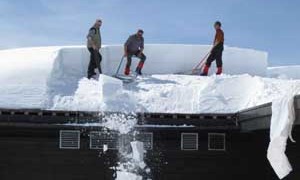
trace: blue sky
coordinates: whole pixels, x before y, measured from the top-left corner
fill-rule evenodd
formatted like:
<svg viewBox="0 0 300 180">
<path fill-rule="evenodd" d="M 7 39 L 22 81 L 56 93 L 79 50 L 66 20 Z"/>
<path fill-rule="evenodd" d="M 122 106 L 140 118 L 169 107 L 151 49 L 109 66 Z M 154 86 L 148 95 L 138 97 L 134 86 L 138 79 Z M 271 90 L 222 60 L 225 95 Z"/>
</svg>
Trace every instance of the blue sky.
<svg viewBox="0 0 300 180">
<path fill-rule="evenodd" d="M 300 51 L 298 47 L 300 43 L 300 10 L 300 1 L 296 0 L 285 1 L 281 0 L 216 0 L 212 1 L 190 0 L 75 0 L 0 0 L 0 49 L 17 47 L 63 45 L 76 45 L 85 44 L 87 31 L 97 17 L 101 17 L 103 21 L 102 35 L 104 44 L 112 44 L 123 43 L 129 35 L 135 32 L 137 28 L 144 28 L 146 43 L 177 43 L 200 44 L 211 44 L 214 33 L 212 25 L 216 19 L 222 21 L 227 45 L 269 51 L 270 65 L 279 65 L 300 64 Z"/>
</svg>

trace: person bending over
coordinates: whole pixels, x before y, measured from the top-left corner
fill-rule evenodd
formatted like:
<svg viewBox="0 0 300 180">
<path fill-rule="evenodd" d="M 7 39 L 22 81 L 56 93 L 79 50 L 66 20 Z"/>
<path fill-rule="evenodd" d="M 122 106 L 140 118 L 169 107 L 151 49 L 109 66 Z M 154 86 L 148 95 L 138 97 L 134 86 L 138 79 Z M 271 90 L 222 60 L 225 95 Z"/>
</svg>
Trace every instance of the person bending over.
<svg viewBox="0 0 300 180">
<path fill-rule="evenodd" d="M 142 68 L 143 68 L 146 57 L 143 52 L 144 48 L 144 40 L 143 36 L 144 32 L 143 30 L 139 29 L 136 34 L 131 35 L 127 40 L 124 45 L 124 57 L 127 57 L 127 62 L 124 73 L 125 75 L 129 75 L 130 73 L 130 68 L 132 60 L 132 56 L 137 56 L 140 60 L 135 72 L 139 75 L 142 75 Z"/>
</svg>

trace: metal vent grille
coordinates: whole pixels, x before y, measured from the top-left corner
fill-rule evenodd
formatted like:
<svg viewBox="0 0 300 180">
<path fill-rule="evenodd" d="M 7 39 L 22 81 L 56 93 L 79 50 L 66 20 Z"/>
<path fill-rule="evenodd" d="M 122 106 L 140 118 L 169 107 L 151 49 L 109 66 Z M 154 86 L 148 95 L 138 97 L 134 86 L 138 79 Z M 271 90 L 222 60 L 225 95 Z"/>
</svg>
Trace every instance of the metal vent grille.
<svg viewBox="0 0 300 180">
<path fill-rule="evenodd" d="M 62 149 L 79 149 L 80 147 L 80 131 L 76 130 L 61 130 L 60 133 L 59 144 L 59 148 Z"/>
<path fill-rule="evenodd" d="M 118 149 L 119 147 L 119 135 L 116 133 L 108 133 L 95 131 L 91 131 L 93 132 L 90 132 L 90 149 L 103 149 L 103 146 L 106 145 L 107 145 L 108 149 Z"/>
<path fill-rule="evenodd" d="M 181 149 L 184 150 L 198 150 L 198 133 L 182 133 L 181 136 Z"/>
<path fill-rule="evenodd" d="M 152 150 L 153 148 L 153 133 L 149 132 L 141 132 L 141 133 L 137 135 L 136 139 L 139 141 L 140 141 L 144 143 L 144 149 L 147 150 Z"/>
<path fill-rule="evenodd" d="M 226 149 L 226 137 L 225 133 L 209 133 L 208 136 L 208 150 L 217 151 L 225 151 Z"/>
</svg>

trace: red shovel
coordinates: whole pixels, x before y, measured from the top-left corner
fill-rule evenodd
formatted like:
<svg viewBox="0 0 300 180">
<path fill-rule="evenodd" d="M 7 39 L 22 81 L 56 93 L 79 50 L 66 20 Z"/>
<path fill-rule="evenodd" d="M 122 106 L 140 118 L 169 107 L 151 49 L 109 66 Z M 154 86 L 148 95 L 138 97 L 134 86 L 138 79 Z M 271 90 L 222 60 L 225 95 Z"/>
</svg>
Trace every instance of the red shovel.
<svg viewBox="0 0 300 180">
<path fill-rule="evenodd" d="M 210 54 L 211 52 L 210 50 L 205 56 L 202 60 L 201 58 L 201 60 L 192 70 L 192 74 L 195 74 L 195 71 L 198 70 L 202 70 L 203 66 L 204 67 L 206 60 Z"/>
</svg>

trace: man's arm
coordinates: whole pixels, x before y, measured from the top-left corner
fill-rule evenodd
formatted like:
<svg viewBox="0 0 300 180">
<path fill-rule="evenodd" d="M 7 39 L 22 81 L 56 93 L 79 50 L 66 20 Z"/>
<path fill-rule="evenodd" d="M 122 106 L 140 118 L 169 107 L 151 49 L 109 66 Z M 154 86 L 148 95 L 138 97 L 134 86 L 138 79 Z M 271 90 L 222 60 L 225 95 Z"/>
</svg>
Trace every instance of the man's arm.
<svg viewBox="0 0 300 180">
<path fill-rule="evenodd" d="M 127 56 L 128 52 L 127 54 L 128 50 L 128 45 L 130 44 L 131 40 L 131 35 L 127 40 L 124 45 L 124 56 Z"/>
<path fill-rule="evenodd" d="M 144 49 L 144 38 L 142 38 L 142 43 L 140 49 L 140 54 L 142 54 Z"/>
<path fill-rule="evenodd" d="M 127 51 L 128 53 L 127 48 L 127 47 L 128 46 L 124 45 L 124 54 L 125 58 L 128 54 Z"/>
<path fill-rule="evenodd" d="M 92 48 L 95 50 L 97 50 L 97 47 L 94 41 L 93 42 L 93 37 L 94 37 L 96 33 L 95 29 L 91 29 L 89 32 L 87 37 L 89 42 L 92 44 Z"/>
</svg>

